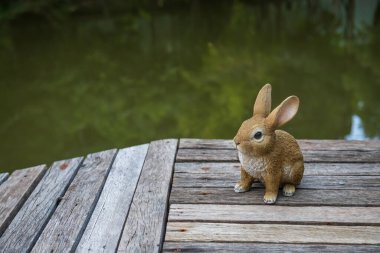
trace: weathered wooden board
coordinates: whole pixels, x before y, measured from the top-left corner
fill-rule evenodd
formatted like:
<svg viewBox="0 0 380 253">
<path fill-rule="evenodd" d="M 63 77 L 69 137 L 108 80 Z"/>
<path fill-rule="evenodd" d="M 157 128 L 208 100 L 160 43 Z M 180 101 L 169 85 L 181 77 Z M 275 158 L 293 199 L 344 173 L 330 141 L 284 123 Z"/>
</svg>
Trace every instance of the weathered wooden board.
<svg viewBox="0 0 380 253">
<path fill-rule="evenodd" d="M 299 189 L 353 189 L 376 188 L 380 190 L 380 176 L 304 176 L 301 182 L 297 187 Z M 173 187 L 215 187 L 220 188 L 224 187 L 231 188 L 239 181 L 239 175 L 223 174 L 210 174 L 180 173 L 175 173 L 173 180 Z M 253 183 L 252 187 L 255 188 L 264 187 L 262 183 L 256 182 L 258 183 Z"/>
<path fill-rule="evenodd" d="M 42 177 L 46 169 L 46 165 L 41 165 L 33 167 L 27 169 L 17 170 L 13 172 L 7 181 L 0 185 L 0 236 L 1 236 L 25 201 L 39 181 Z"/>
<path fill-rule="evenodd" d="M 366 150 L 368 151 L 363 150 L 359 151 L 351 150 L 334 151 L 326 150 L 304 150 L 303 153 L 305 162 L 342 162 L 373 163 L 380 163 L 380 149 L 378 150 Z"/>
<path fill-rule="evenodd" d="M 360 141 L 354 140 L 350 141 L 346 140 L 297 140 L 302 150 L 320 150 L 343 151 L 359 151 L 357 152 L 366 151 L 379 151 L 380 147 L 380 141 L 376 140 L 370 141 Z"/>
<path fill-rule="evenodd" d="M 235 149 L 235 145 L 231 137 L 231 140 L 211 139 L 195 139 L 181 138 L 179 142 L 179 149 Z"/>
<path fill-rule="evenodd" d="M 66 160 L 55 162 L 47 172 L 34 190 L 24 204 L 0 239 L 0 252 L 29 252 L 42 231 L 43 227 L 46 223 L 56 208 L 57 202 L 64 194 L 66 190 L 76 173 L 83 158 L 75 158 Z"/>
<path fill-rule="evenodd" d="M 176 161 L 177 162 L 232 162 L 237 162 L 238 160 L 238 155 L 236 150 L 213 149 L 179 149 L 177 154 Z"/>
<path fill-rule="evenodd" d="M 235 175 L 237 172 L 240 173 L 240 168 L 241 166 L 239 162 L 222 162 L 218 163 L 212 162 L 184 162 L 182 163 L 175 163 L 175 173 L 201 173 L 208 174 L 219 173 L 221 174 L 232 173 Z"/>
<path fill-rule="evenodd" d="M 340 253 L 344 252 L 367 253 L 376 253 L 380 252 L 380 245 L 358 245 L 348 244 L 344 245 L 334 244 L 285 244 L 275 243 L 273 244 L 267 243 L 212 243 L 208 242 L 204 243 L 194 242 L 165 242 L 163 252 L 169 253 L 182 252 L 207 252 L 232 253 L 230 252 L 239 253 L 253 253 L 251 252 L 260 253 L 280 253 L 287 252 L 302 253 L 306 252 L 317 253 L 323 252 Z"/>
<path fill-rule="evenodd" d="M 8 179 L 9 175 L 9 173 L 1 173 L 0 176 L 0 185 Z"/>
<path fill-rule="evenodd" d="M 304 224 L 349 225 L 380 225 L 380 207 L 342 207 L 320 206 L 304 206 L 300 207 L 290 206 L 247 205 L 221 205 L 199 204 L 171 204 L 168 221 L 170 222 L 211 222 L 234 223 L 281 223 Z"/>
<path fill-rule="evenodd" d="M 370 190 L 370 188 L 375 188 L 380 190 L 380 176 L 304 176 L 300 184 L 297 188 L 302 189 L 340 189 L 344 190 L 353 189 L 366 189 Z"/>
<path fill-rule="evenodd" d="M 76 252 L 115 252 L 117 248 L 118 243 L 130 206 L 146 155 L 149 144 L 136 146 L 119 150 L 114 162 L 95 209 L 77 248 Z"/>
<path fill-rule="evenodd" d="M 380 175 L 380 163 L 305 163 L 305 168 L 304 175 L 307 176 L 311 175 L 320 176 L 326 175 L 327 176 L 336 176 L 340 175 L 351 176 L 365 176 Z M 175 173 L 195 173 L 207 175 L 212 174 L 230 174 L 231 177 L 238 178 L 240 175 L 240 163 L 235 162 L 227 163 L 207 163 L 175 163 Z"/>
<path fill-rule="evenodd" d="M 212 149 L 179 149 L 176 158 L 176 162 L 237 162 L 238 160 L 238 155 L 236 150 Z"/>
<path fill-rule="evenodd" d="M 350 176 L 365 176 L 380 175 L 380 163 L 305 163 L 305 168 L 304 175 L 313 175 L 320 176 L 324 175 L 329 176 L 335 176 L 339 175 Z"/>
<path fill-rule="evenodd" d="M 304 150 L 303 153 L 305 162 L 345 162 L 350 163 L 354 162 L 369 163 L 380 162 L 380 149 L 376 150 L 366 150 L 361 151 L 351 150 L 331 151 L 327 150 Z M 176 159 L 176 162 L 238 162 L 237 152 L 236 150 L 228 149 L 179 149 Z"/>
<path fill-rule="evenodd" d="M 380 206 L 380 190 L 361 189 L 353 190 L 344 190 L 340 189 L 332 190 L 319 190 L 297 189 L 295 195 L 291 197 L 284 197 L 280 192 L 276 204 L 277 205 L 310 206 L 310 205 L 333 206 Z M 246 205 L 263 204 L 264 189 L 254 189 L 248 192 L 242 193 L 235 193 L 233 188 L 173 188 L 170 197 L 170 204 L 187 204 L 239 204 Z"/>
<path fill-rule="evenodd" d="M 161 249 L 167 215 L 168 201 L 169 190 L 173 171 L 173 167 L 178 141 L 171 139 L 152 142 L 149 147 L 145 162 L 143 167 L 133 200 L 122 235 L 118 249 L 118 252 L 159 252 Z"/>
<path fill-rule="evenodd" d="M 165 239 L 169 242 L 174 241 L 193 242 L 256 242 L 279 243 L 315 243 L 348 244 L 380 244 L 380 226 L 339 226 L 317 225 L 258 224 L 245 224 L 223 223 L 207 223 L 185 222 L 168 222 Z"/>
<path fill-rule="evenodd" d="M 70 185 L 60 203 L 47 224 L 32 250 L 32 252 L 69 252 L 75 249 L 78 243 L 90 217 L 93 211 L 110 168 L 114 157 L 116 153 L 115 149 L 88 155 L 84 161 L 76 176 Z"/>
<path fill-rule="evenodd" d="M 367 151 L 372 150 L 380 150 L 380 141 L 358 141 L 336 140 L 297 140 L 302 150 L 333 150 L 337 151 L 348 150 L 354 151 L 359 150 L 359 151 L 363 150 Z M 235 146 L 232 140 L 228 140 L 198 139 L 188 139 L 184 138 L 180 139 L 179 148 L 182 149 L 235 149 Z"/>
</svg>

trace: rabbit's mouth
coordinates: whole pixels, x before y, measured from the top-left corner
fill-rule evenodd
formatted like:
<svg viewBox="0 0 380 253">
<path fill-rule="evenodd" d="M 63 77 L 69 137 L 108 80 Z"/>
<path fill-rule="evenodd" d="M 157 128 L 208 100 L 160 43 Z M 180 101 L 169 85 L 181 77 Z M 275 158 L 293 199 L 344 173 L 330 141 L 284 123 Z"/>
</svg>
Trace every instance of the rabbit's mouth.
<svg viewBox="0 0 380 253">
<path fill-rule="evenodd" d="M 248 153 L 245 149 L 240 146 L 242 145 L 237 145 L 236 147 L 239 153 L 243 154 L 247 154 Z"/>
</svg>

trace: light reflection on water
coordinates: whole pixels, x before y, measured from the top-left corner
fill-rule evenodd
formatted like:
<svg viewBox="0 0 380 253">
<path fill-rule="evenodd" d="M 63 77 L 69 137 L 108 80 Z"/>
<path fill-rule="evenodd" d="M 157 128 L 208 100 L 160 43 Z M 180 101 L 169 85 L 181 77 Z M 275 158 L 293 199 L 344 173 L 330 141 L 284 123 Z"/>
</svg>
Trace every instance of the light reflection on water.
<svg viewBox="0 0 380 253">
<path fill-rule="evenodd" d="M 262 85 L 269 82 L 273 87 L 273 107 L 292 94 L 299 96 L 301 101 L 299 113 L 285 128 L 298 139 L 373 139 L 380 135 L 380 26 L 380 20 L 364 2 L 377 6 L 375 1 L 356 1 L 353 20 L 349 19 L 339 1 L 321 1 L 309 6 L 306 1 L 295 2 L 287 1 L 275 3 L 256 2 L 221 1 L 217 4 L 207 1 L 192 1 L 173 6 L 169 4 L 155 9 L 141 8 L 139 12 L 128 12 L 111 15 L 68 16 L 53 22 L 37 19 L 20 18 L 0 26 L 0 151 L 3 155 L 0 160 L 0 172 L 85 154 L 90 152 L 145 143 L 156 139 L 176 137 L 211 138 L 231 139 L 243 120 L 251 115 L 253 100 Z"/>
<path fill-rule="evenodd" d="M 345 139 L 348 140 L 369 140 L 373 139 L 374 140 L 378 140 L 380 139 L 379 135 L 370 137 L 367 136 L 364 129 L 362 119 L 357 115 L 352 115 L 352 117 L 351 130 L 349 134 L 345 136 Z"/>
<path fill-rule="evenodd" d="M 366 137 L 362 122 L 361 118 L 359 116 L 355 115 L 352 116 L 351 130 L 349 134 L 345 136 L 345 139 L 348 140 L 366 140 L 369 138 L 367 137 Z"/>
</svg>

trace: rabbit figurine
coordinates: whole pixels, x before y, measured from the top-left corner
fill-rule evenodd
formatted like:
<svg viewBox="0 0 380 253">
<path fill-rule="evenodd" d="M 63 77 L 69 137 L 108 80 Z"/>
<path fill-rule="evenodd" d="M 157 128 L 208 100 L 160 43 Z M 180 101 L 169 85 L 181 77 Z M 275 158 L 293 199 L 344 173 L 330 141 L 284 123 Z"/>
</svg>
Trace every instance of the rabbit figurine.
<svg viewBox="0 0 380 253">
<path fill-rule="evenodd" d="M 299 184 L 303 176 L 304 166 L 303 155 L 297 142 L 293 136 L 284 131 L 276 129 L 291 120 L 297 112 L 299 105 L 299 99 L 295 96 L 291 96 L 286 99 L 276 108 L 271 113 L 271 84 L 266 84 L 259 92 L 254 105 L 253 112 L 253 117 L 243 122 L 234 139 L 238 152 L 239 160 L 241 164 L 241 176 L 240 181 L 235 185 L 234 192 L 244 192 L 249 191 L 254 180 L 260 180 L 265 186 L 264 202 L 267 204 L 274 204 L 277 198 L 279 188 L 283 186 L 283 195 L 288 196 L 292 196 L 295 191 L 295 186 Z"/>
</svg>

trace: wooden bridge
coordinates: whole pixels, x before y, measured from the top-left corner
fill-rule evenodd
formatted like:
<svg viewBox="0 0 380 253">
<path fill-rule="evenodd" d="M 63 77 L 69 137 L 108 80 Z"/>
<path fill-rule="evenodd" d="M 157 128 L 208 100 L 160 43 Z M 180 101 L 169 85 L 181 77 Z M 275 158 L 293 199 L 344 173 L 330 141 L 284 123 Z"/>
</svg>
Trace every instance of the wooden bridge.
<svg viewBox="0 0 380 253">
<path fill-rule="evenodd" d="M 235 193 L 233 187 L 239 177 L 239 165 L 236 152 L 231 141 L 224 140 L 168 139 L 123 149 L 113 149 L 76 158 L 55 162 L 48 168 L 44 165 L 16 171 L 9 175 L 0 173 L 0 252 L 195 252 L 380 252 L 380 141 L 319 141 L 299 140 L 305 159 L 305 175 L 294 197 L 279 196 L 275 206 L 263 205 L 263 186 L 255 183 L 253 191 L 245 193 Z"/>
</svg>

